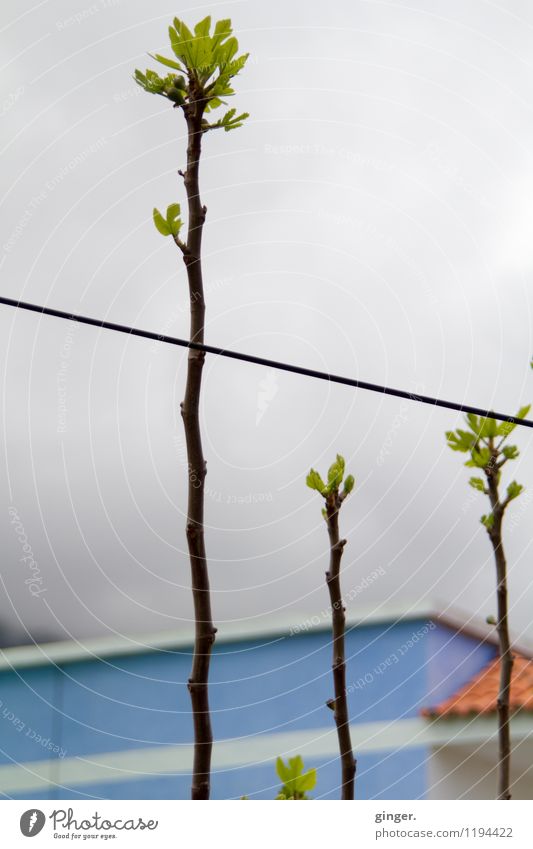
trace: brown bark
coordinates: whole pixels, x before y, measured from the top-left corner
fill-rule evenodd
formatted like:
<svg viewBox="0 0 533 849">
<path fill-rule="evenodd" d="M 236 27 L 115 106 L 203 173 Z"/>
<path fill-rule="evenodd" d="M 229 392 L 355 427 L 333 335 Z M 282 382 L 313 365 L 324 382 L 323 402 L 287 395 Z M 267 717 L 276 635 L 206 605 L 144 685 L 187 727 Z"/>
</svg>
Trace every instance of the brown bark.
<svg viewBox="0 0 533 849">
<path fill-rule="evenodd" d="M 330 543 L 330 558 L 329 569 L 326 573 L 326 578 L 332 610 L 333 650 L 333 658 L 332 667 L 335 698 L 327 703 L 333 712 L 336 725 L 341 762 L 342 780 L 341 800 L 354 800 L 356 761 L 353 754 L 350 732 L 346 687 L 345 636 L 345 609 L 342 599 L 340 580 L 340 570 L 343 551 L 346 541 L 339 538 L 338 518 L 341 501 L 339 495 L 328 497 L 326 507 L 328 532 Z"/>
<path fill-rule="evenodd" d="M 195 640 L 191 674 L 188 683 L 192 706 L 194 730 L 194 756 L 191 797 L 196 800 L 209 799 L 211 758 L 213 740 L 209 707 L 208 684 L 210 657 L 216 631 L 212 620 L 209 579 L 204 536 L 204 490 L 206 467 L 203 451 L 199 418 L 199 409 L 204 353 L 189 349 L 185 394 L 181 409 L 185 432 L 188 463 L 188 503 L 186 531 L 190 562 L 195 621 Z M 206 212 L 200 201 L 199 184 L 199 164 L 201 153 L 201 110 L 198 104 L 186 113 L 188 133 L 187 168 L 183 176 L 188 202 L 188 232 L 183 254 L 188 279 L 190 303 L 190 341 L 204 343 L 205 306 L 201 262 L 201 241 Z"/>
<path fill-rule="evenodd" d="M 499 640 L 500 662 L 500 676 L 497 706 L 498 714 L 498 734 L 499 742 L 498 765 L 498 800 L 511 800 L 510 785 L 511 743 L 510 734 L 510 692 L 513 661 L 508 624 L 507 569 L 502 537 L 502 524 L 506 503 L 500 502 L 498 484 L 499 471 L 496 464 L 496 456 L 491 442 L 491 448 L 493 455 L 491 466 L 485 470 L 488 486 L 488 492 L 494 518 L 493 525 L 488 531 L 494 552 L 497 578 L 497 631 Z"/>
</svg>

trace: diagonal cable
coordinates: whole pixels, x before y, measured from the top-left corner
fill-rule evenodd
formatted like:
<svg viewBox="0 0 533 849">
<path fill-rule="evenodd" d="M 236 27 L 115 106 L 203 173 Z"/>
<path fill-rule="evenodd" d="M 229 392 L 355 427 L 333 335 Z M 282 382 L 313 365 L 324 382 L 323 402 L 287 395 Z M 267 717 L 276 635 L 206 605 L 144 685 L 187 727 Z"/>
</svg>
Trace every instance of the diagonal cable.
<svg viewBox="0 0 533 849">
<path fill-rule="evenodd" d="M 348 377 L 328 373 L 286 363 L 187 340 L 107 321 L 80 315 L 4 297 L 0 297 L 0 304 L 75 322 L 177 346 L 201 351 L 210 354 L 250 363 L 364 390 L 406 399 L 434 406 L 477 415 L 526 427 L 533 428 L 533 421 L 468 405 L 380 385 Z"/>
</svg>

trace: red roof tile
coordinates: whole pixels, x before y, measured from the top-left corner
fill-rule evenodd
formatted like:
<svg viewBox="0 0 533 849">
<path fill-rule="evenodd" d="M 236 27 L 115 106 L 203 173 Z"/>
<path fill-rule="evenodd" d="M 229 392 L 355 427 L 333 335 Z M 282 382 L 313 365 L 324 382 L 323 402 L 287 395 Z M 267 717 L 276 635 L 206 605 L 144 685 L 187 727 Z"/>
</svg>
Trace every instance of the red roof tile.
<svg viewBox="0 0 533 849">
<path fill-rule="evenodd" d="M 499 685 L 499 658 L 496 658 L 479 673 L 453 695 L 438 705 L 430 708 L 425 708 L 421 711 L 422 715 L 432 717 L 438 716 L 442 717 L 463 716 L 471 714 L 485 714 L 495 712 L 497 708 L 497 700 Z M 533 661 L 515 654 L 512 674 L 510 696 L 510 706 L 512 710 L 522 710 L 533 711 Z"/>
</svg>

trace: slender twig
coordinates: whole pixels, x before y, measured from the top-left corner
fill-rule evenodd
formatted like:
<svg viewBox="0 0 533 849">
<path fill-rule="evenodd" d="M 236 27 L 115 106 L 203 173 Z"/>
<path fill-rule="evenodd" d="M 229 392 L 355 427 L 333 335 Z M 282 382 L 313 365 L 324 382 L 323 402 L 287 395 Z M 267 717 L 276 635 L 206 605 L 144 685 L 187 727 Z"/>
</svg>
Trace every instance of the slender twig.
<svg viewBox="0 0 533 849">
<path fill-rule="evenodd" d="M 213 738 L 210 717 L 208 687 L 210 656 L 216 633 L 212 618 L 209 579 L 204 536 L 204 487 L 207 468 L 203 452 L 199 415 L 202 374 L 205 352 L 189 349 L 186 386 L 181 409 L 185 432 L 188 464 L 188 502 L 186 532 L 190 560 L 195 622 L 195 639 L 192 669 L 188 684 L 192 704 L 194 728 L 194 760 L 191 792 L 192 800 L 208 799 L 210 794 L 210 773 Z M 206 211 L 200 201 L 199 178 L 202 133 L 200 108 L 193 104 L 185 110 L 188 131 L 187 164 L 184 180 L 188 203 L 188 228 L 186 250 L 182 251 L 188 279 L 190 302 L 190 340 L 202 344 L 204 340 L 205 306 L 201 260 L 201 240 Z"/>
<path fill-rule="evenodd" d="M 356 761 L 353 754 L 350 732 L 346 687 L 345 632 L 345 609 L 342 598 L 340 579 L 341 560 L 346 540 L 340 539 L 338 518 L 341 501 L 338 493 L 332 493 L 328 498 L 326 504 L 326 517 L 330 546 L 330 560 L 329 569 L 326 573 L 326 581 L 329 593 L 332 611 L 333 650 L 332 667 L 335 698 L 327 703 L 333 711 L 337 732 L 341 762 L 342 778 L 341 799 L 346 800 L 353 800 L 356 768 Z"/>
<path fill-rule="evenodd" d="M 346 683 L 345 630 L 345 609 L 342 596 L 340 578 L 341 562 L 346 540 L 340 538 L 339 527 L 339 511 L 345 499 L 353 489 L 355 482 L 352 474 L 345 477 L 343 491 L 339 490 L 344 479 L 345 463 L 343 456 L 337 454 L 335 461 L 328 470 L 327 484 L 316 470 L 311 469 L 306 479 L 307 486 L 319 492 L 326 502 L 322 513 L 327 525 L 330 548 L 329 570 L 325 573 L 332 611 L 332 669 L 334 689 L 334 697 L 325 703 L 333 712 L 336 725 L 341 763 L 341 800 L 354 800 L 356 761 L 353 754 L 350 731 Z"/>
<path fill-rule="evenodd" d="M 510 784 L 511 746 L 510 725 L 510 692 L 513 662 L 510 639 L 508 617 L 507 568 L 502 536 L 502 525 L 504 513 L 510 499 L 500 501 L 498 480 L 499 476 L 497 460 L 500 447 L 494 449 L 494 442 L 491 437 L 489 448 L 492 461 L 485 469 L 489 497 L 492 509 L 493 523 L 487 530 L 494 552 L 497 582 L 497 630 L 499 642 L 500 666 L 499 692 L 497 701 L 499 750 L 498 759 L 498 799 L 507 800 L 511 799 Z"/>
<path fill-rule="evenodd" d="M 469 484 L 489 498 L 491 509 L 490 513 L 481 517 L 481 521 L 487 531 L 494 553 L 497 583 L 497 619 L 491 616 L 487 621 L 496 625 L 499 645 L 500 676 L 497 701 L 498 729 L 498 742 L 497 799 L 508 801 L 511 797 L 510 787 L 511 755 L 510 699 L 513 663 L 513 656 L 509 631 L 508 610 L 507 566 L 503 543 L 502 527 L 504 515 L 509 504 L 522 493 L 524 487 L 513 480 L 508 485 L 505 499 L 500 497 L 501 470 L 505 464 L 519 456 L 517 445 L 503 445 L 516 426 L 516 421 L 497 424 L 489 417 L 478 418 L 469 413 L 466 417 L 466 429 L 460 428 L 446 432 L 448 446 L 454 451 L 469 455 L 466 466 L 478 469 L 484 473 L 484 479 L 477 476 L 470 478 Z M 530 411 L 530 405 L 525 405 L 517 412 L 516 420 L 523 418 Z"/>
<path fill-rule="evenodd" d="M 210 716 L 208 690 L 210 659 L 216 632 L 213 622 L 204 533 L 204 512 L 206 464 L 203 452 L 199 415 L 203 365 L 208 347 L 204 345 L 205 305 L 201 258 L 202 235 L 207 210 L 200 200 L 199 177 L 202 137 L 211 128 L 204 119 L 204 112 L 218 109 L 224 103 L 223 96 L 234 93 L 229 81 L 244 67 L 249 54 L 234 57 L 238 47 L 229 19 L 218 21 L 211 35 L 211 17 L 207 16 L 195 25 L 194 34 L 177 16 L 169 28 L 171 48 L 178 61 L 156 54 L 153 59 L 165 66 L 165 77 L 152 70 L 135 70 L 134 79 L 146 92 L 162 96 L 184 115 L 187 126 L 186 170 L 179 169 L 177 173 L 183 180 L 188 202 L 188 225 L 186 243 L 179 238 L 181 227 L 180 204 L 174 203 L 167 206 L 166 219 L 155 207 L 153 211 L 154 224 L 162 237 L 172 236 L 185 264 L 188 282 L 190 306 L 190 331 L 186 386 L 181 411 L 184 424 L 188 463 L 188 497 L 186 533 L 190 561 L 195 622 L 195 638 L 191 673 L 188 683 L 192 706 L 194 731 L 194 758 L 191 794 L 194 800 L 209 799 L 211 759 L 213 740 Z M 236 115 L 236 109 L 230 109 L 216 125 L 227 131 L 240 127 L 249 114 Z M 168 73 L 168 68 L 181 73 Z"/>
</svg>

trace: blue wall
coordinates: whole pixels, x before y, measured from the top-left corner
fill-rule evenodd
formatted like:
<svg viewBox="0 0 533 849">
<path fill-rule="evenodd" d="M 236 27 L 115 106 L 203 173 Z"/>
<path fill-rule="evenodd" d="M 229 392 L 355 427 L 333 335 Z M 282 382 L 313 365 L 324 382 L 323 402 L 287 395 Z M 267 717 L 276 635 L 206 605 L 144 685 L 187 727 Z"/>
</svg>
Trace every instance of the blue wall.
<svg viewBox="0 0 533 849">
<path fill-rule="evenodd" d="M 0 674 L 0 764 L 50 759 L 50 779 L 54 780 L 54 759 L 60 757 L 35 739 L 36 732 L 59 748 L 66 757 L 192 742 L 192 726 L 187 685 L 191 659 L 189 652 L 158 651 L 145 654 L 21 670 Z M 269 640 L 218 644 L 214 652 L 211 677 L 211 699 L 215 740 L 331 726 L 331 715 L 324 703 L 332 694 L 329 632 L 312 632 Z M 352 723 L 363 723 L 418 716 L 421 707 L 441 701 L 460 687 L 494 656 L 496 650 L 439 625 L 430 629 L 424 620 L 356 627 L 347 634 L 347 685 Z M 426 788 L 425 750 L 411 748 L 395 753 L 365 754 L 358 759 L 358 797 L 397 799 L 422 797 Z M 162 777 L 32 793 L 30 798 L 189 798 L 189 776 Z M 278 785 L 272 765 L 229 769 L 213 776 L 213 798 L 231 798 L 246 793 L 255 798 L 272 798 Z M 319 775 L 315 797 L 338 798 L 339 767 L 335 759 L 315 762 Z M 14 712 L 19 723 L 1 715 L 2 711 Z M 409 772 L 409 782 L 401 780 Z"/>
</svg>

